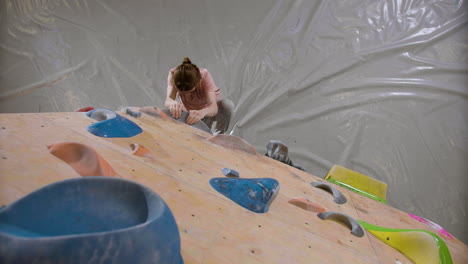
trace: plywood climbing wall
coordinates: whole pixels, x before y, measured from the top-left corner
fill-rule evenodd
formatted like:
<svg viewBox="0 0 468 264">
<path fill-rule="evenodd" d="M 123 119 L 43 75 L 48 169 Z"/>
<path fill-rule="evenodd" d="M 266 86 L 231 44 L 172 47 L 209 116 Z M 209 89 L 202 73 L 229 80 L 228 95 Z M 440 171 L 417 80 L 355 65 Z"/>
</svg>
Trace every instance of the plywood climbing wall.
<svg viewBox="0 0 468 264">
<path fill-rule="evenodd" d="M 128 138 L 105 138 L 91 135 L 86 128 L 96 121 L 81 113 L 37 113 L 33 114 L 0 114 L 1 134 L 0 167 L 0 204 L 6 205 L 45 185 L 65 179 L 81 176 L 68 164 L 50 153 L 47 145 L 63 142 L 75 142 L 89 145 L 115 169 L 116 176 L 136 181 L 154 190 L 166 201 L 175 216 L 181 236 L 182 253 L 185 263 L 412 263 L 406 257 L 366 232 L 361 238 L 352 235 L 347 227 L 336 222 L 320 220 L 314 212 L 306 211 L 287 202 L 294 197 L 303 197 L 322 206 L 328 211 L 336 211 L 373 224 L 394 228 L 421 229 L 436 232 L 428 226 L 413 219 L 403 212 L 337 186 L 347 199 L 347 203 L 338 205 L 327 191 L 312 187 L 311 182 L 324 180 L 317 177 L 263 156 L 223 147 L 208 141 L 209 134 L 186 125 L 169 120 L 143 115 L 139 119 L 124 115 L 144 129 L 142 134 Z M 281 184 L 279 193 L 267 213 L 255 213 L 240 206 L 216 191 L 209 183 L 210 179 L 224 176 L 221 171 L 224 167 L 238 171 L 241 178 L 274 178 Z M 443 237 L 449 248 L 455 263 L 468 263 L 468 247 L 456 238 L 450 239 Z M 132 143 L 144 146 L 152 155 L 142 157 L 133 155 Z"/>
</svg>

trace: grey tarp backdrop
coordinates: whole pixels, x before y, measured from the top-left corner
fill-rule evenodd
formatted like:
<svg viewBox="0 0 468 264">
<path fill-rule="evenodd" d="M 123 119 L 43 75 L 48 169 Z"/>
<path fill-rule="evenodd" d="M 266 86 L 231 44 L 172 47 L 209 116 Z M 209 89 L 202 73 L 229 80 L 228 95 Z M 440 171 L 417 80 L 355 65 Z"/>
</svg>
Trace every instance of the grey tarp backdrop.
<svg viewBox="0 0 468 264">
<path fill-rule="evenodd" d="M 71 111 L 87 106 L 115 109 L 125 106 L 163 105 L 168 71 L 187 56 L 195 63 L 211 72 L 224 97 L 234 101 L 236 111 L 232 121 L 232 133 L 245 139 L 263 153 L 270 138 L 281 140 L 289 146 L 292 160 L 314 175 L 323 177 L 333 164 L 339 164 L 389 183 L 389 205 L 437 222 L 464 241 L 468 241 L 467 215 L 468 185 L 468 10 L 466 1 L 358 0 L 335 1 L 215 0 L 1 0 L 0 8 L 0 113 Z"/>
</svg>

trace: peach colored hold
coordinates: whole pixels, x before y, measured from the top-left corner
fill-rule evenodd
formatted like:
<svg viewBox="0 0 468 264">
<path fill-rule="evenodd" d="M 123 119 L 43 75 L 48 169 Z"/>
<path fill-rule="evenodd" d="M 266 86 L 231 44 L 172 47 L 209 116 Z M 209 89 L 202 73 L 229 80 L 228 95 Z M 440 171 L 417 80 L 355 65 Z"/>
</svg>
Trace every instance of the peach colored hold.
<svg viewBox="0 0 468 264">
<path fill-rule="evenodd" d="M 227 148 L 227 149 L 238 150 L 254 155 L 258 155 L 258 153 L 255 148 L 246 141 L 238 137 L 229 135 L 222 134 L 218 134 L 207 139 L 208 141 L 221 146 Z"/>
<path fill-rule="evenodd" d="M 305 210 L 318 213 L 322 213 L 326 211 L 326 209 L 322 206 L 316 203 L 314 203 L 307 199 L 302 197 L 296 197 L 298 198 L 294 198 L 288 201 L 288 203 L 292 204 Z"/>
<path fill-rule="evenodd" d="M 164 120 L 170 120 L 170 119 L 160 108 L 152 106 L 146 106 L 142 107 L 139 107 L 139 111 L 154 117 L 160 117 Z"/>
<path fill-rule="evenodd" d="M 96 152 L 93 148 L 83 144 L 71 142 L 65 142 L 61 143 L 57 143 L 47 146 L 51 154 L 52 154 L 68 164 L 79 174 L 82 176 L 116 176 L 116 172 L 114 170 L 105 159 Z"/>
<path fill-rule="evenodd" d="M 135 144 L 130 144 L 131 149 L 133 150 L 132 154 L 137 156 L 149 158 L 154 158 L 154 155 L 145 147 L 141 145 L 137 144 L 133 143 Z"/>
</svg>

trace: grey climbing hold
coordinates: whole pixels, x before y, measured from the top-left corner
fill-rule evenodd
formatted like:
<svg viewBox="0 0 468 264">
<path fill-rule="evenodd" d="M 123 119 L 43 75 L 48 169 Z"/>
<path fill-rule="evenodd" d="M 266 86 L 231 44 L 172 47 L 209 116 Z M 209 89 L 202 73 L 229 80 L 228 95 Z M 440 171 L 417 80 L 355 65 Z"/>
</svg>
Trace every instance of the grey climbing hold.
<svg viewBox="0 0 468 264">
<path fill-rule="evenodd" d="M 86 114 L 87 116 L 100 122 L 101 121 L 103 121 L 116 118 L 117 116 L 117 115 L 114 111 L 107 109 L 93 109 L 95 110 L 88 111 Z"/>
<path fill-rule="evenodd" d="M 127 115 L 128 114 L 131 115 L 131 116 L 136 118 L 141 117 L 142 113 L 140 112 L 134 111 L 127 107 L 125 111 Z"/>
<path fill-rule="evenodd" d="M 276 140 L 270 140 L 268 144 L 267 145 L 267 153 L 264 155 L 266 156 L 279 161 L 283 163 L 291 166 L 303 171 L 306 171 L 301 166 L 297 165 L 294 164 L 291 160 L 288 155 L 288 148 L 283 142 Z"/>
<path fill-rule="evenodd" d="M 353 218 L 343 213 L 338 212 L 328 211 L 329 212 L 325 212 L 317 214 L 318 217 L 323 220 L 334 220 L 342 223 L 346 225 L 351 230 L 351 234 L 358 237 L 363 237 L 364 233 L 363 229 L 359 223 Z"/>
<path fill-rule="evenodd" d="M 320 188 L 325 190 L 332 194 L 334 198 L 334 201 L 338 204 L 343 204 L 347 202 L 347 200 L 345 196 L 337 189 L 330 184 L 321 182 L 312 182 L 311 185 L 317 188 Z"/>
<path fill-rule="evenodd" d="M 239 173 L 236 171 L 231 169 L 225 168 L 223 168 L 222 171 L 224 175 L 228 177 L 232 177 L 239 178 Z"/>
</svg>

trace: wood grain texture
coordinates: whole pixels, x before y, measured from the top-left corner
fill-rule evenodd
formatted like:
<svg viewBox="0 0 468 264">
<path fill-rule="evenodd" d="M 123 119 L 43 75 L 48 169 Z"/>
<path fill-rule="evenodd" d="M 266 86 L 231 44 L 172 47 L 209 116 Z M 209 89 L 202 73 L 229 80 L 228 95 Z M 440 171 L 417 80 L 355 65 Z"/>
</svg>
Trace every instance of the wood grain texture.
<svg viewBox="0 0 468 264">
<path fill-rule="evenodd" d="M 348 202 L 342 205 L 336 204 L 330 194 L 323 190 L 311 187 L 310 182 L 324 180 L 261 155 L 254 156 L 238 150 L 227 149 L 206 140 L 212 135 L 175 121 L 152 117 L 144 114 L 139 119 L 123 115 L 142 127 L 143 133 L 131 138 L 101 138 L 87 132 L 86 127 L 95 122 L 83 113 L 41 113 L 37 114 L 0 114 L 1 147 L 0 152 L 0 205 L 6 205 L 45 185 L 61 180 L 81 176 L 67 164 L 49 153 L 47 146 L 55 143 L 70 141 L 89 145 L 106 159 L 119 176 L 141 183 L 157 192 L 170 207 L 177 221 L 182 241 L 182 254 L 186 263 L 397 263 L 411 263 L 406 257 L 366 232 L 363 238 L 354 237 L 347 227 L 333 221 L 324 221 L 318 218 L 315 213 L 306 211 L 287 202 L 295 197 L 303 197 L 322 206 L 328 211 L 337 211 L 370 223 L 393 228 L 422 229 L 437 233 L 430 227 L 411 218 L 404 212 L 336 186 L 347 197 Z M 280 191 L 267 213 L 257 214 L 239 206 L 213 189 L 208 182 L 211 178 L 224 177 L 221 171 L 224 167 L 238 171 L 241 178 L 257 178 L 268 177 L 276 179 L 280 184 Z M 451 252 L 454 263 L 468 263 L 468 247 L 458 240 L 443 238 Z M 153 158 L 141 157 L 132 155 L 131 143 L 143 145 L 153 154 Z"/>
</svg>

